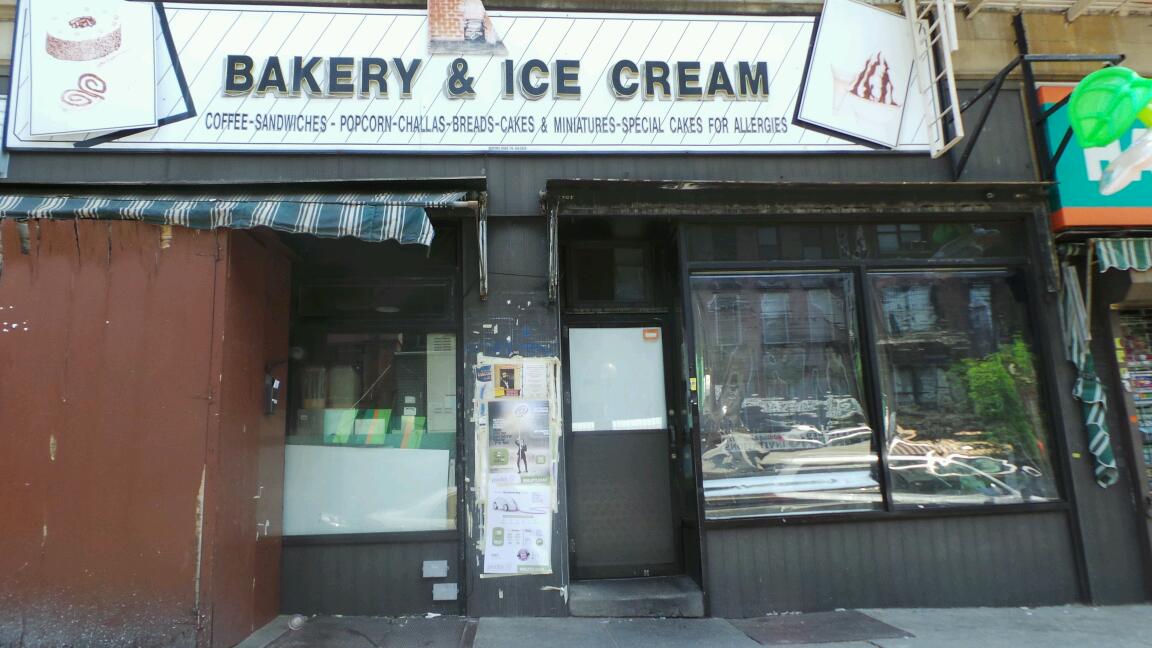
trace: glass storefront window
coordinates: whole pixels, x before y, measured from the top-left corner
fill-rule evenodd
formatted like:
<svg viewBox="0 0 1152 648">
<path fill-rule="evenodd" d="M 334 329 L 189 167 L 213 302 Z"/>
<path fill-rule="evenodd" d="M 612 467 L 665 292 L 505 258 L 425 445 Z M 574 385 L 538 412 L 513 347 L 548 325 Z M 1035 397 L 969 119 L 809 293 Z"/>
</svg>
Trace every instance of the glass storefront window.
<svg viewBox="0 0 1152 648">
<path fill-rule="evenodd" d="M 456 499 L 455 471 L 457 427 L 456 399 L 457 357 L 454 333 L 359 332 L 318 328 L 298 334 L 296 358 L 292 368 L 292 397 L 285 463 L 284 535 L 300 535 L 443 530 L 455 529 Z"/>
<path fill-rule="evenodd" d="M 878 369 L 886 412 L 885 436 L 893 505 L 905 508 L 933 506 L 993 504 L 1056 500 L 1058 495 L 1050 454 L 1048 430 L 1043 416 L 1021 277 L 1005 272 L 932 271 L 871 274 L 869 280 L 877 332 Z"/>
<path fill-rule="evenodd" d="M 742 274 L 696 274 L 690 277 L 697 365 L 697 394 L 706 518 L 715 519 L 814 513 L 1048 502 L 1060 499 L 1028 315 L 1026 282 L 1021 272 L 1006 269 L 890 270 L 855 264 L 854 270 L 788 270 Z M 923 244 L 925 231 L 920 225 L 873 226 L 881 248 L 895 254 Z M 774 241 L 762 233 L 752 241 Z"/>
<path fill-rule="evenodd" d="M 693 276 L 691 283 L 697 342 L 703 473 L 707 518 L 720 519 L 763 515 L 868 510 L 881 506 L 874 437 L 864 409 L 864 395 L 853 275 L 847 273 Z"/>
</svg>

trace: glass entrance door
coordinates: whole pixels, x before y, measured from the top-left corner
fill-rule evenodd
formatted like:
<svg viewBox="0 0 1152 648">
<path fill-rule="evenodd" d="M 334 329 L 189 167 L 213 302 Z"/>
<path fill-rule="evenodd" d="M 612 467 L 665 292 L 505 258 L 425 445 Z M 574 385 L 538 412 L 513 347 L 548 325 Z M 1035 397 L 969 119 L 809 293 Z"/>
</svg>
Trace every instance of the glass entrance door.
<svg viewBox="0 0 1152 648">
<path fill-rule="evenodd" d="M 572 562 L 574 579 L 664 575 L 679 572 L 670 483 L 670 441 L 666 398 L 664 330 L 656 325 L 647 327 L 569 328 L 569 381 L 571 397 L 571 439 L 568 472 Z"/>
</svg>

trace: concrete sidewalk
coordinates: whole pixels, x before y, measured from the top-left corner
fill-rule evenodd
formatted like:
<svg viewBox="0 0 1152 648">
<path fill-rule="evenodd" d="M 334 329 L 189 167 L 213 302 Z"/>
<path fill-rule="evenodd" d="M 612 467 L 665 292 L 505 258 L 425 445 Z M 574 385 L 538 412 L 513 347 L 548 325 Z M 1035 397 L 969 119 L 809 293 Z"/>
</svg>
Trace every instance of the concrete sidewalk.
<svg viewBox="0 0 1152 648">
<path fill-rule="evenodd" d="M 241 648 L 513 648 L 544 646 L 548 648 L 759 648 L 763 646 L 818 646 L 824 648 L 919 648 L 934 646 L 985 648 L 1074 647 L 1105 646 L 1109 648 L 1152 647 L 1152 605 L 1093 608 L 1078 606 L 1042 608 L 907 609 L 845 611 L 808 614 L 788 614 L 738 620 L 704 619 L 463 618 L 457 617 L 383 619 L 363 617 L 317 617 L 309 620 L 298 630 L 288 630 L 288 617 L 279 618 L 241 644 Z"/>
</svg>

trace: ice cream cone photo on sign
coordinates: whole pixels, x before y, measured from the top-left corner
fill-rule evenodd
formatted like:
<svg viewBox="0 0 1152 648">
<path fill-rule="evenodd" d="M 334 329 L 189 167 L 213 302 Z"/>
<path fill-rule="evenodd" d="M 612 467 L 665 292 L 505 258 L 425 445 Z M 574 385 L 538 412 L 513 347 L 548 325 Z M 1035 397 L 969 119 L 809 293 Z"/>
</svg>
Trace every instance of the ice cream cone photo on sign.
<svg viewBox="0 0 1152 648">
<path fill-rule="evenodd" d="M 865 123 L 870 130 L 887 131 L 899 127 L 902 111 L 903 93 L 899 104 L 896 100 L 897 89 L 892 79 L 892 70 L 883 53 L 878 51 L 857 66 L 846 71 L 843 67 L 832 64 L 833 110 L 838 113 L 848 113 L 847 117 L 853 117 L 859 122 Z"/>
<path fill-rule="evenodd" d="M 32 25 L 22 45 L 31 53 L 31 134 L 38 136 L 152 126 L 156 125 L 155 76 L 155 8 L 149 4 L 114 0 L 28 0 L 25 15 Z"/>
<path fill-rule="evenodd" d="M 893 148 L 898 145 L 912 76 L 913 50 L 911 31 L 904 16 L 851 0 L 826 0 L 816 34 L 797 117 L 798 121 L 858 139 Z"/>
</svg>

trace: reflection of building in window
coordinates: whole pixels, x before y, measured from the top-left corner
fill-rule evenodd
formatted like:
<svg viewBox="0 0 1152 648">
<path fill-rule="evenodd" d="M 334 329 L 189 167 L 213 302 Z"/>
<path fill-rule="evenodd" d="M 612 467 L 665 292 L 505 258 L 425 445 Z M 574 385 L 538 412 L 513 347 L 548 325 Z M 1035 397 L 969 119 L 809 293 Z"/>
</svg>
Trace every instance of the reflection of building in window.
<svg viewBox="0 0 1152 648">
<path fill-rule="evenodd" d="M 830 342 L 838 338 L 843 328 L 843 309 L 842 300 L 836 299 L 831 291 L 827 289 L 813 289 L 807 291 L 808 305 L 808 341 L 813 342 Z"/>
<path fill-rule="evenodd" d="M 969 321 L 971 348 L 974 356 L 983 356 L 995 351 L 997 347 L 997 339 L 992 313 L 992 295 L 991 286 L 987 283 L 973 283 L 969 289 L 968 317 Z"/>
<path fill-rule="evenodd" d="M 761 295 L 760 312 L 762 328 L 762 341 L 764 345 L 782 344 L 791 342 L 826 343 L 839 339 L 844 329 L 843 300 L 828 289 L 815 288 L 797 291 L 779 290 L 767 291 Z M 792 292 L 801 292 L 804 296 L 804 311 L 791 308 Z"/>
<path fill-rule="evenodd" d="M 780 258 L 779 227 L 759 227 L 757 230 L 757 236 L 759 252 L 759 258 L 764 259 L 775 259 Z"/>
<path fill-rule="evenodd" d="M 762 331 L 762 343 L 766 345 L 781 344 L 790 341 L 789 328 L 789 296 L 787 291 L 780 290 L 766 292 L 761 295 L 760 304 Z"/>
<path fill-rule="evenodd" d="M 924 247 L 925 243 L 923 239 L 922 228 L 920 224 L 882 224 L 876 226 L 878 251 L 883 255 L 892 254 L 904 251 L 912 251 Z"/>
<path fill-rule="evenodd" d="M 740 322 L 740 318 L 743 307 L 743 300 L 741 295 L 734 293 L 723 293 L 714 295 L 708 304 L 708 310 L 712 315 L 714 338 L 717 345 L 721 347 L 738 346 L 743 342 L 743 328 Z"/>
<path fill-rule="evenodd" d="M 936 315 L 932 300 L 932 286 L 885 286 L 883 291 L 881 300 L 889 331 L 893 335 L 930 331 L 936 326 Z"/>
<path fill-rule="evenodd" d="M 895 367 L 894 378 L 897 405 L 936 406 L 942 404 L 943 398 L 947 391 L 947 377 L 938 367 L 917 365 Z"/>
</svg>

